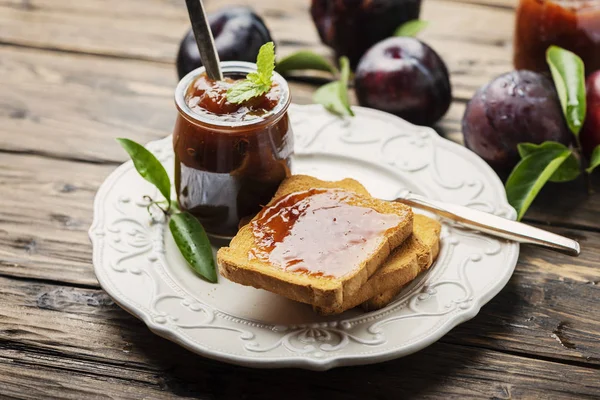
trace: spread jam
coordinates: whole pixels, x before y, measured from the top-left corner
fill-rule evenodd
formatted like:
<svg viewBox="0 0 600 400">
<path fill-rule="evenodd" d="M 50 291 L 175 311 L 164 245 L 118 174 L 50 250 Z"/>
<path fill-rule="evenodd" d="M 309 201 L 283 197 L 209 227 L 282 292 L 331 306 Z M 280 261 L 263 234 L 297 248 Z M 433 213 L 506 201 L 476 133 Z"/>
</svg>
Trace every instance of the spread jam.
<svg viewBox="0 0 600 400">
<path fill-rule="evenodd" d="M 293 193 L 283 197 L 270 206 L 262 210 L 250 224 L 257 248 L 250 251 L 249 257 L 267 261 L 289 271 L 296 271 L 318 276 L 341 277 L 353 271 L 375 251 L 381 243 L 387 230 L 398 225 L 402 219 L 398 214 L 382 214 L 371 208 L 355 205 L 356 194 L 338 190 L 313 189 L 306 191 Z"/>
<path fill-rule="evenodd" d="M 283 179 L 290 175 L 291 157 L 293 150 L 292 131 L 287 112 L 290 100 L 289 91 L 284 79 L 277 75 L 274 85 L 268 93 L 241 104 L 234 104 L 227 101 L 226 94 L 228 88 L 254 68 L 252 64 L 236 62 L 224 62 L 222 67 L 225 78 L 221 81 L 212 81 L 204 73 L 200 73 L 187 83 L 183 78 L 176 93 L 176 100 L 179 112 L 173 134 L 173 145 L 175 156 L 175 185 L 179 204 L 182 209 L 190 212 L 202 223 L 206 231 L 212 236 L 231 237 L 236 234 L 240 219 L 257 213 L 272 197 Z"/>
<path fill-rule="evenodd" d="M 536 71 L 547 71 L 546 50 L 551 45 L 556 45 L 574 52 L 582 58 L 586 67 L 586 71 L 590 73 L 600 68 L 600 0 L 521 0 L 517 12 L 514 49 L 514 64 L 516 69 L 526 69 Z"/>
</svg>

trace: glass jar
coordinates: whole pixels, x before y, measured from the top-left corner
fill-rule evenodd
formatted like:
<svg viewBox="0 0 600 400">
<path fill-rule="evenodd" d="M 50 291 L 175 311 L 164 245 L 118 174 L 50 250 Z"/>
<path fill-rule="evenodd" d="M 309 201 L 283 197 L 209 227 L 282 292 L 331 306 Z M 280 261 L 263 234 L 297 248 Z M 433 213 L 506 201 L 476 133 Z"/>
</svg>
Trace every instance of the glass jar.
<svg viewBox="0 0 600 400">
<path fill-rule="evenodd" d="M 517 11 L 514 44 L 514 65 L 516 69 L 526 69 L 536 71 L 548 71 L 545 54 L 547 49 L 550 45 L 556 45 L 572 51 L 581 57 L 585 64 L 587 74 L 600 69 L 600 0 L 520 0 Z"/>
<path fill-rule="evenodd" d="M 205 72 L 203 67 L 191 72 L 180 81 L 176 90 L 175 97 L 178 113 L 173 135 L 173 147 L 175 155 L 175 184 L 179 206 L 194 215 L 203 225 L 207 233 L 214 237 L 226 239 L 235 235 L 242 219 L 253 215 L 270 201 L 282 180 L 290 175 L 293 135 L 287 112 L 291 98 L 286 80 L 275 72 L 273 81 L 279 88 L 279 98 L 274 108 L 263 114 L 246 120 L 238 120 L 207 112 L 199 112 L 191 109 L 186 100 L 187 93 L 196 78 Z M 221 63 L 223 76 L 239 79 L 256 70 L 256 65 L 252 63 L 234 61 Z"/>
</svg>

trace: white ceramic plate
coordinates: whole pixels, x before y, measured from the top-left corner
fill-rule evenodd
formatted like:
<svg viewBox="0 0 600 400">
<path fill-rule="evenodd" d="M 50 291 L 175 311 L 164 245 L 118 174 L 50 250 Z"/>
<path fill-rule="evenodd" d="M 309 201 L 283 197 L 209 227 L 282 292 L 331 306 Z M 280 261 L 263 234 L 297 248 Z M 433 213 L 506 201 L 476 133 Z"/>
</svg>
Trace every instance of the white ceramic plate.
<svg viewBox="0 0 600 400">
<path fill-rule="evenodd" d="M 137 174 L 131 162 L 127 162 L 110 175 L 96 196 L 94 221 L 89 233 L 93 244 L 94 269 L 101 285 L 119 305 L 144 321 L 152 331 L 206 357 L 252 367 L 296 367 L 321 370 L 343 365 L 367 364 L 404 356 L 430 345 L 458 324 L 475 316 L 481 307 L 502 289 L 511 276 L 518 258 L 519 245 L 497 240 L 444 224 L 441 253 L 435 265 L 406 288 L 393 303 L 381 310 L 367 313 L 355 309 L 335 317 L 321 317 L 314 314 L 309 306 L 293 302 L 269 292 L 239 285 L 221 278 L 216 286 L 205 282 L 192 273 L 179 253 L 162 218 L 149 218 L 142 195 L 157 196 L 157 191 Z M 432 198 L 469 206 L 514 219 L 516 212 L 508 205 L 501 181 L 480 158 L 465 148 L 440 137 L 431 128 L 417 127 L 386 113 L 355 107 L 356 118 L 342 119 L 333 116 L 318 106 L 293 106 L 290 113 L 295 134 L 294 172 L 309 174 L 328 180 L 352 177 L 362 182 L 373 195 L 385 199 L 395 198 L 404 190 L 410 190 Z M 150 148 L 171 172 L 173 160 L 171 138 L 150 143 Z"/>
</svg>

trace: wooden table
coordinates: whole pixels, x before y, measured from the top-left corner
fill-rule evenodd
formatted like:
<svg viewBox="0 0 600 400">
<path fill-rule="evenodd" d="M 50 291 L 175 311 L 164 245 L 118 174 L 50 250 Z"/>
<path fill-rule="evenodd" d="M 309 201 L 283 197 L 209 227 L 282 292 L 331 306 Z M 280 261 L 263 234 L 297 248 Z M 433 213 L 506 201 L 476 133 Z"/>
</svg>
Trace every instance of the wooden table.
<svg viewBox="0 0 600 400">
<path fill-rule="evenodd" d="M 315 393 L 352 399 L 391 398 L 569 398 L 600 397 L 600 194 L 588 197 L 580 182 L 547 188 L 528 215 L 529 222 L 580 240 L 584 251 L 577 259 L 525 246 L 511 282 L 474 319 L 458 327 L 429 348 L 406 358 L 371 366 L 337 369 L 319 373 L 301 370 L 252 370 L 204 359 L 150 333 L 144 324 L 117 307 L 99 286 L 93 272 L 87 231 L 92 219 L 92 202 L 99 184 L 126 156 L 113 139 L 122 135 L 143 143 L 170 134 L 174 120 L 173 92 L 176 82 L 174 55 L 188 24 L 183 0 L 0 0 L 0 269 L 0 398 L 255 398 L 313 399 Z M 455 102 L 437 129 L 440 133 L 460 142 L 460 122 L 466 102 L 477 88 L 496 75 L 511 69 L 511 43 L 515 0 L 424 0 L 422 17 L 432 22 L 422 37 L 445 58 L 452 75 Z M 306 47 L 328 55 L 328 50 L 320 45 L 304 0 L 257 0 L 250 2 L 263 15 L 279 45 L 281 55 Z M 293 83 L 293 99 L 299 103 L 309 103 L 314 86 L 306 83 Z M 215 9 L 231 2 L 211 0 L 207 7 Z"/>
</svg>

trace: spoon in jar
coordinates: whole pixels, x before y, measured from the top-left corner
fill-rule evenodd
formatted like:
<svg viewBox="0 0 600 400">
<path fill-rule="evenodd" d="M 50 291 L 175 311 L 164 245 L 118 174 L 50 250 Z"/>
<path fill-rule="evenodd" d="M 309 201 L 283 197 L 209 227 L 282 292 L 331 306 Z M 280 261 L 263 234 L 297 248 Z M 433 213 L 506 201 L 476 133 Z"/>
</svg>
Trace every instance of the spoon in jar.
<svg viewBox="0 0 600 400">
<path fill-rule="evenodd" d="M 213 80 L 222 80 L 223 76 L 220 67 L 220 60 L 215 45 L 213 36 L 202 1 L 203 0 L 186 0 L 186 3 L 193 31 L 199 51 L 201 59 L 206 71 L 208 77 Z"/>
</svg>

